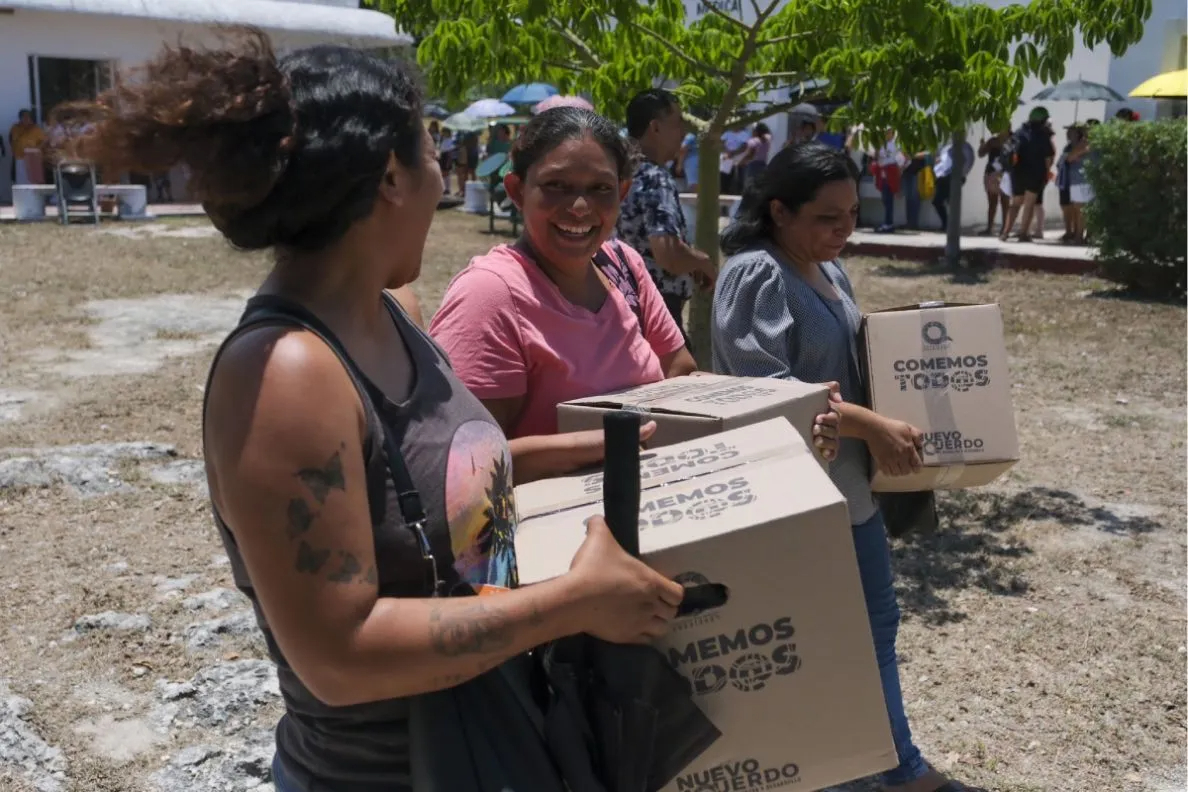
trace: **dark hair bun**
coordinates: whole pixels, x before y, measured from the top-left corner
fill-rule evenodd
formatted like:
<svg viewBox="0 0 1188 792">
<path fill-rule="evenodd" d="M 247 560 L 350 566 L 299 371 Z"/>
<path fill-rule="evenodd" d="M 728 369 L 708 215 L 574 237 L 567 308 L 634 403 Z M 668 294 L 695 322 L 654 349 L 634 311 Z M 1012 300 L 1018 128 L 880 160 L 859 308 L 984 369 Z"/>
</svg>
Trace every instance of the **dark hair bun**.
<svg viewBox="0 0 1188 792">
<path fill-rule="evenodd" d="M 190 169 L 189 189 L 203 204 L 216 227 L 237 247 L 254 250 L 276 246 L 304 250 L 319 250 L 338 240 L 354 222 L 370 214 L 381 178 L 393 152 L 407 168 L 421 168 L 421 95 L 416 78 L 400 64 L 349 48 L 325 46 L 297 51 L 278 60 L 267 36 L 255 28 L 240 28 L 229 34 L 230 40 L 218 49 L 166 48 L 142 69 L 142 79 L 124 82 L 85 108 L 97 125 L 85 146 L 90 157 L 114 169 L 158 173 L 180 163 Z"/>
</svg>

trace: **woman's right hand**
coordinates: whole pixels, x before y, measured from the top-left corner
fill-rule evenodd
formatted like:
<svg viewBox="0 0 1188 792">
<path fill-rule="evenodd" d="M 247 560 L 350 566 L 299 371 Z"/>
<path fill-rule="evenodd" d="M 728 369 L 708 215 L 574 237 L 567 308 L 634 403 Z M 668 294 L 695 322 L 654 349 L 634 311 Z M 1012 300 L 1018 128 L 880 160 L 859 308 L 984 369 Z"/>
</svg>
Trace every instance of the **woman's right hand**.
<svg viewBox="0 0 1188 792">
<path fill-rule="evenodd" d="M 867 445 L 879 470 L 887 475 L 896 476 L 905 476 L 919 471 L 922 467 L 921 451 L 923 436 L 919 429 L 905 422 L 880 416 L 877 424 L 867 437 Z"/>
<path fill-rule="evenodd" d="M 586 522 L 587 537 L 572 561 L 569 574 L 580 593 L 579 630 L 610 643 L 629 644 L 648 643 L 665 633 L 684 596 L 684 586 L 666 578 L 626 552 L 620 547 L 603 518 L 594 516 Z"/>
</svg>

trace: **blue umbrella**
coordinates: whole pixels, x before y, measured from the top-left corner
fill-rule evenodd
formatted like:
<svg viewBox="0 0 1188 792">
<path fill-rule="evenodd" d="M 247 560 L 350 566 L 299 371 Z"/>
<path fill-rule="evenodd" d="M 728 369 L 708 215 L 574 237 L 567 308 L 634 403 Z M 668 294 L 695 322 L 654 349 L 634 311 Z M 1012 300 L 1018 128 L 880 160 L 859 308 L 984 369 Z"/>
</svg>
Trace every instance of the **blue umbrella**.
<svg viewBox="0 0 1188 792">
<path fill-rule="evenodd" d="M 516 86 L 503 95 L 502 101 L 511 104 L 535 104 L 559 93 L 555 87 L 544 83 L 529 83 Z"/>
<path fill-rule="evenodd" d="M 426 104 L 423 110 L 425 116 L 439 120 L 447 118 L 451 115 L 450 111 L 439 104 L 434 103 Z"/>
</svg>

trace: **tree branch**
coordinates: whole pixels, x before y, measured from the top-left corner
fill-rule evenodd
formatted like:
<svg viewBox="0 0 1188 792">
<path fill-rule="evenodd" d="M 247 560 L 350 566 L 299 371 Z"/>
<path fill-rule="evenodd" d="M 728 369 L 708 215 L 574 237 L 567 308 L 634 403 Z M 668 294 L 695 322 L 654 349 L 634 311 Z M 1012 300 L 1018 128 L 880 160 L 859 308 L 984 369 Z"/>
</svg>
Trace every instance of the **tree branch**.
<svg viewBox="0 0 1188 792">
<path fill-rule="evenodd" d="M 817 31 L 807 31 L 807 32 L 775 37 L 768 39 L 761 40 L 757 43 L 757 47 L 759 48 L 786 43 L 796 40 L 813 36 L 817 34 Z"/>
<path fill-rule="evenodd" d="M 709 64 L 699 60 L 686 53 L 682 49 L 665 37 L 645 26 L 633 21 L 628 21 L 624 23 L 632 29 L 644 34 L 650 37 L 674 55 L 696 70 L 723 79 L 728 79 L 730 74 Z"/>
<path fill-rule="evenodd" d="M 775 80 L 794 79 L 799 78 L 800 81 L 804 82 L 804 72 L 792 71 L 790 72 L 775 72 L 755 74 L 750 74 L 746 76 L 746 80 L 757 82 L 763 82 Z"/>
<path fill-rule="evenodd" d="M 577 50 L 580 57 L 588 68 L 598 68 L 602 66 L 602 62 L 588 44 L 554 18 L 549 18 L 548 23 Z"/>
<path fill-rule="evenodd" d="M 819 98 L 818 94 L 807 98 L 799 98 L 795 100 L 766 106 L 761 109 L 753 111 L 747 114 L 730 119 L 729 126 L 746 126 L 780 113 L 787 112 L 804 102 Z"/>
<path fill-rule="evenodd" d="M 713 15 L 723 19 L 745 32 L 749 32 L 749 27 L 739 19 L 727 13 L 721 9 L 711 0 L 707 0 L 704 7 Z"/>
<path fill-rule="evenodd" d="M 587 68 L 578 63 L 550 60 L 545 60 L 541 64 L 547 67 L 556 68 L 579 73 L 584 72 Z"/>
<path fill-rule="evenodd" d="M 775 10 L 781 0 L 773 0 L 765 10 L 758 7 L 758 0 L 752 0 L 752 4 L 757 13 L 754 23 L 750 25 L 742 47 L 729 78 L 729 83 L 721 103 L 708 128 L 719 134 L 726 127 L 726 123 L 737 104 L 739 96 L 747 80 L 747 68 L 756 51 L 759 34 L 765 21 Z"/>
</svg>

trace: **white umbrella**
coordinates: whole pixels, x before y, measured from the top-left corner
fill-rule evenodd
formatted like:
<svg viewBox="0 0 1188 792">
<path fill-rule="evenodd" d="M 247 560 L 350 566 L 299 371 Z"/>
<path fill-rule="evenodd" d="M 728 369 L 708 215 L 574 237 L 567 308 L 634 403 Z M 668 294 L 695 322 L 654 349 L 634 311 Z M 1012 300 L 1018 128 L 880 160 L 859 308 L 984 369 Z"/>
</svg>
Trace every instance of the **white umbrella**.
<svg viewBox="0 0 1188 792">
<path fill-rule="evenodd" d="M 484 130 L 487 125 L 486 119 L 469 115 L 463 112 L 452 115 L 442 121 L 442 126 L 455 131 L 470 132 L 478 132 Z"/>
<path fill-rule="evenodd" d="M 491 98 L 481 99 L 471 104 L 464 112 L 467 115 L 478 118 L 489 118 L 514 115 L 516 111 L 514 107 L 499 100 Z"/>
</svg>

